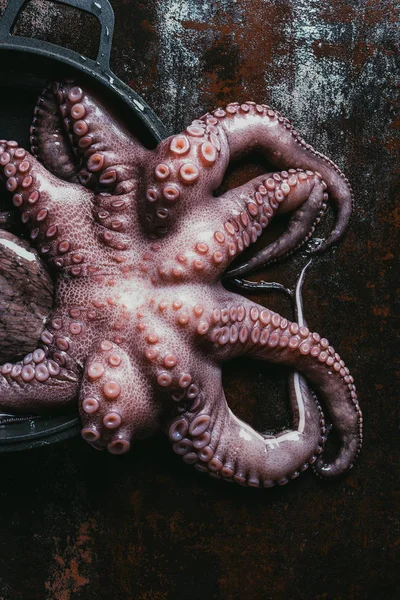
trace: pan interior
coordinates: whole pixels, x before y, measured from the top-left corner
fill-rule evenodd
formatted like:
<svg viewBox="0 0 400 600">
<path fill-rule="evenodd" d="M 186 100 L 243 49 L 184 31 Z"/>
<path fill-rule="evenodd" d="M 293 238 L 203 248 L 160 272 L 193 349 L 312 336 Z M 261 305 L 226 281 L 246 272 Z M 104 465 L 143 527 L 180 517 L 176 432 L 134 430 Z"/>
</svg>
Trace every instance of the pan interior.
<svg viewBox="0 0 400 600">
<path fill-rule="evenodd" d="M 17 139 L 19 143 L 24 143 L 26 148 L 29 141 L 29 128 L 36 99 L 48 81 L 70 78 L 75 80 L 93 90 L 125 125 L 142 143 L 146 148 L 154 148 L 158 142 L 158 138 L 163 136 L 161 125 L 151 111 L 143 110 L 135 105 L 135 101 L 127 98 L 131 90 L 110 72 L 98 74 L 94 71 L 90 71 L 86 65 L 88 59 L 81 57 L 82 69 L 70 65 L 57 58 L 46 48 L 39 54 L 32 51 L 11 49 L 0 46 L 2 57 L 0 71 L 0 104 L 1 112 L 0 121 L 1 131 L 0 135 L 9 139 Z"/>
</svg>

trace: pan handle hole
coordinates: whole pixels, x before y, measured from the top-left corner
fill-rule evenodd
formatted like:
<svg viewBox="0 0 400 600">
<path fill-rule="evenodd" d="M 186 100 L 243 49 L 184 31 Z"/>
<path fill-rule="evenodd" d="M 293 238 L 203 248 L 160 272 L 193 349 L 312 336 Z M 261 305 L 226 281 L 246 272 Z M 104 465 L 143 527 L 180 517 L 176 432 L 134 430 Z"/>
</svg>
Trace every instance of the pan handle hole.
<svg viewBox="0 0 400 600">
<path fill-rule="evenodd" d="M 92 59 L 96 58 L 98 50 L 101 30 L 99 22 L 96 17 L 74 7 L 56 3 L 48 0 L 28 0 L 20 12 L 12 33 L 16 35 L 33 38 L 57 44 Z"/>
</svg>

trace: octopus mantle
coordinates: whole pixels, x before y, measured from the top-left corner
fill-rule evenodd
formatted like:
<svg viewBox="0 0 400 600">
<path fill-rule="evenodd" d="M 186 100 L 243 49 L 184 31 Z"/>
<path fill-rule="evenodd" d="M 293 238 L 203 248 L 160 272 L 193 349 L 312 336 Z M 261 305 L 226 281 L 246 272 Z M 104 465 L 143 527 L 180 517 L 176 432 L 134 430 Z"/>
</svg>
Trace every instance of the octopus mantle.
<svg viewBox="0 0 400 600">
<path fill-rule="evenodd" d="M 167 431 L 174 451 L 187 463 L 213 476 L 252 486 L 282 485 L 313 464 L 317 473 L 330 478 L 351 468 L 361 448 L 362 420 L 353 379 L 344 363 L 326 339 L 308 329 L 299 310 L 299 324 L 224 288 L 220 280 L 232 261 L 259 237 L 277 213 L 292 212 L 287 232 L 229 275 L 241 274 L 291 253 L 311 236 L 330 199 L 337 207 L 337 224 L 319 251 L 338 241 L 349 220 L 353 201 L 348 182 L 338 168 L 301 139 L 288 120 L 266 105 L 233 103 L 193 122 L 183 133 L 164 140 L 155 150 L 147 150 L 96 96 L 72 82 L 49 85 L 38 100 L 31 132 L 31 155 L 13 141 L 0 140 L 0 169 L 34 245 L 56 279 L 54 306 L 35 346 L 20 361 L 4 363 L 0 369 L 0 406 L 14 412 L 47 412 L 79 402 L 83 438 L 95 447 L 119 454 L 126 452 L 133 441 L 161 429 Z M 262 435 L 236 417 L 228 408 L 221 381 L 221 363 L 241 355 L 286 365 L 294 369 L 289 384 L 293 429 L 273 436 Z M 250 150 L 257 150 L 277 169 L 215 198 L 228 164 Z M 339 452 L 331 463 L 322 459 L 326 433 L 323 413 L 309 385 L 324 402 L 340 440 Z M 8 233 L 8 242 L 1 241 L 3 251 L 17 261 L 23 259 L 18 240 Z M 27 252 L 33 268 L 40 260 L 28 248 Z"/>
</svg>

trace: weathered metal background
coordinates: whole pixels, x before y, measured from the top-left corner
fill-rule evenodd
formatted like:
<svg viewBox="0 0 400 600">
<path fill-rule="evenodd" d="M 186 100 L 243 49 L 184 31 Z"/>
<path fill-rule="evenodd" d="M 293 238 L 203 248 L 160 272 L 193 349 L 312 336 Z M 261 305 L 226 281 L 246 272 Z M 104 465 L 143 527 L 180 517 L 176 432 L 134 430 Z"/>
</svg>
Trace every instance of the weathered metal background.
<svg viewBox="0 0 400 600">
<path fill-rule="evenodd" d="M 357 208 L 350 231 L 338 248 L 315 260 L 306 279 L 305 304 L 310 326 L 328 337 L 346 359 L 356 379 L 365 418 L 365 446 L 357 466 L 345 479 L 327 484 L 308 473 L 284 488 L 265 490 L 245 489 L 210 480 L 183 464 L 163 437 L 138 444 L 126 458 L 98 453 L 78 439 L 40 450 L 1 456 L 0 599 L 77 600 L 107 599 L 146 600 L 217 598 L 347 600 L 399 597 L 399 559 L 398 417 L 400 372 L 398 335 L 399 251 L 400 208 L 398 195 L 398 94 L 396 86 L 399 69 L 398 35 L 399 7 L 397 0 L 363 0 L 324 2 L 317 0 L 222 0 L 218 1 L 176 0 L 113 0 L 116 28 L 112 66 L 115 73 L 143 96 L 173 133 L 214 106 L 237 99 L 267 102 L 289 116 L 308 141 L 338 162 L 354 184 Z M 283 397 L 284 375 L 262 365 L 240 362 L 225 371 L 229 402 L 239 414 L 261 427 L 284 425 L 287 415 Z M 29 2 L 19 21 L 18 32 L 58 42 L 94 56 L 99 28 L 89 17 L 42 0 Z M 303 255 L 261 273 L 262 277 L 292 283 L 307 257 Z M 228 185 L 263 171 L 255 161 L 228 176 Z M 286 312 L 280 297 L 263 296 L 257 300 Z"/>
</svg>

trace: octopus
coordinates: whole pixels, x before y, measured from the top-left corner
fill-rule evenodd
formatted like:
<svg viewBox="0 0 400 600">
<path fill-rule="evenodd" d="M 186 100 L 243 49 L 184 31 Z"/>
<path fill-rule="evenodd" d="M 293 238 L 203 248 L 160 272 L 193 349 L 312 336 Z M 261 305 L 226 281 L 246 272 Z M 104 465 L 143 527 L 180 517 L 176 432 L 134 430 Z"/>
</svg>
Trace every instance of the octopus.
<svg viewBox="0 0 400 600">
<path fill-rule="evenodd" d="M 31 153 L 12 141 L 0 140 L 0 170 L 30 239 L 30 244 L 3 230 L 0 239 L 1 276 L 6 278 L 10 296 L 17 298 L 32 321 L 5 314 L 5 331 L 10 343 L 2 355 L 16 352 L 11 324 L 20 323 L 16 329 L 25 354 L 0 366 L 0 408 L 18 414 L 45 414 L 79 405 L 82 438 L 96 449 L 118 454 L 126 453 L 134 441 L 163 430 L 168 435 L 173 450 L 186 463 L 215 478 L 255 487 L 282 485 L 297 477 L 311 465 L 321 477 L 333 478 L 351 469 L 362 444 L 362 419 L 354 381 L 344 361 L 326 339 L 308 328 L 298 304 L 298 323 L 224 287 L 222 278 L 232 278 L 287 256 L 310 238 L 329 200 L 336 206 L 336 224 L 317 252 L 334 245 L 346 229 L 352 210 L 352 194 L 348 180 L 334 163 L 305 142 L 286 117 L 264 104 L 234 102 L 194 120 L 184 132 L 161 141 L 155 149 L 146 148 L 99 96 L 74 81 L 50 82 L 37 101 L 31 132 Z M 241 356 L 290 367 L 289 395 L 292 427 L 272 435 L 261 434 L 232 413 L 225 398 L 221 374 L 222 363 Z M 216 192 L 230 163 L 254 150 L 276 169 L 217 196 Z M 276 214 L 290 213 L 286 232 L 238 267 L 229 265 L 262 234 Z M 334 458 L 327 459 L 328 426 L 317 398 L 321 400 L 339 440 Z M 49 288 L 48 271 L 55 282 L 53 302 L 39 300 Z"/>
</svg>

